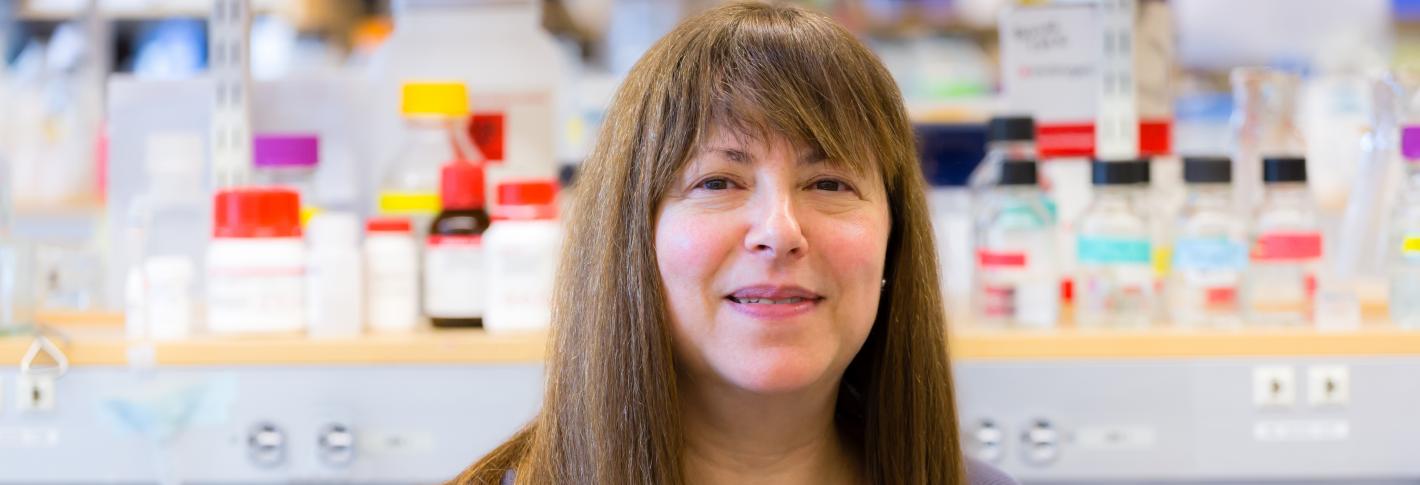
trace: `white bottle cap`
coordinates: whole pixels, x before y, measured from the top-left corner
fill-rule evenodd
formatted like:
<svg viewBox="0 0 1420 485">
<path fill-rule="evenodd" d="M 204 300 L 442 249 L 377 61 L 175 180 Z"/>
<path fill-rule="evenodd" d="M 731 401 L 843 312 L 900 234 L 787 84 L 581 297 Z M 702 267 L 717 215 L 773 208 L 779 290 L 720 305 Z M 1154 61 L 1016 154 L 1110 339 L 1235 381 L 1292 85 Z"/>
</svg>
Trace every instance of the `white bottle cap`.
<svg viewBox="0 0 1420 485">
<path fill-rule="evenodd" d="M 346 212 L 325 212 L 313 216 L 308 223 L 305 233 L 311 246 L 329 246 L 352 247 L 357 246 L 361 227 L 360 220 L 355 214 Z"/>
</svg>

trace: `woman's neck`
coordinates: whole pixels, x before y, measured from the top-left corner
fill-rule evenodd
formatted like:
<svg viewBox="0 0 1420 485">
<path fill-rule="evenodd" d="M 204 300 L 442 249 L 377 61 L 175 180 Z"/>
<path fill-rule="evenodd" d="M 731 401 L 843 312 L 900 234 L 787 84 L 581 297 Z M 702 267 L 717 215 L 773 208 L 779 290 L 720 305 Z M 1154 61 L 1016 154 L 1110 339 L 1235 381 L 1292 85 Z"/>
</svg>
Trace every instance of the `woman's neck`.
<svg viewBox="0 0 1420 485">
<path fill-rule="evenodd" d="M 686 444 L 683 460 L 687 483 L 695 485 L 742 484 L 860 484 L 862 475 L 858 455 L 837 429 L 834 418 L 838 381 L 791 394 L 765 395 L 751 393 L 719 383 L 696 382 L 681 375 L 680 395 Z"/>
</svg>

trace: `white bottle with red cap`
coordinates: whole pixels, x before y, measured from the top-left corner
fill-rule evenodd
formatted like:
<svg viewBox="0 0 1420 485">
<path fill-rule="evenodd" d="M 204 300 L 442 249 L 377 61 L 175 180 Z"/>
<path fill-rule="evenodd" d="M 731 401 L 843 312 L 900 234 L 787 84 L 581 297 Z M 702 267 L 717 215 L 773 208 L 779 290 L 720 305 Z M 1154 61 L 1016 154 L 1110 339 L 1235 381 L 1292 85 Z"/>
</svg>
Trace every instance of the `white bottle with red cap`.
<svg viewBox="0 0 1420 485">
<path fill-rule="evenodd" d="M 371 330 L 377 332 L 407 332 L 418 328 L 420 319 L 419 280 L 419 247 L 414 237 L 410 217 L 384 217 L 367 220 L 364 254 L 367 277 L 366 298 L 368 321 Z"/>
<path fill-rule="evenodd" d="M 544 330 L 549 326 L 551 319 L 551 304 L 561 241 L 561 227 L 557 220 L 556 183 L 551 180 L 506 181 L 497 187 L 498 205 L 493 215 L 493 222 L 485 237 L 485 248 L 488 267 L 487 307 L 484 325 L 489 333 Z"/>
<path fill-rule="evenodd" d="M 303 331 L 306 327 L 304 302 L 306 253 L 301 236 L 299 195 L 294 190 L 282 188 L 244 188 L 227 189 L 216 194 L 214 208 L 214 237 L 208 246 L 207 263 L 207 319 L 209 331 L 218 334 L 282 333 Z"/>
</svg>

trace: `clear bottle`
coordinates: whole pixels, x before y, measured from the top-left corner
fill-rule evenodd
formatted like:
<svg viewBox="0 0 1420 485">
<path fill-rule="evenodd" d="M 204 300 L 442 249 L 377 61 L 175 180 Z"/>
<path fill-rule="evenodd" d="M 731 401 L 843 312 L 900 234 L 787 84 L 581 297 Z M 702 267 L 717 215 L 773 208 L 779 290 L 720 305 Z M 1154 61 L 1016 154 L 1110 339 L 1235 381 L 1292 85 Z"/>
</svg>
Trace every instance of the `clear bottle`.
<svg viewBox="0 0 1420 485">
<path fill-rule="evenodd" d="M 454 161 L 482 162 L 482 157 L 469 139 L 466 120 L 469 110 L 468 92 L 463 84 L 442 82 L 407 82 L 402 87 L 401 109 L 405 120 L 405 128 L 396 157 L 389 165 L 380 184 L 378 199 L 378 212 L 383 215 L 403 216 L 411 218 L 416 229 L 423 231 L 440 209 L 440 171 L 445 164 Z"/>
<path fill-rule="evenodd" d="M 1394 262 L 1390 266 L 1389 314 L 1393 323 L 1406 328 L 1420 329 L 1420 127 L 1408 126 L 1403 129 L 1402 151 L 1407 159 L 1408 174 L 1405 188 L 1397 199 L 1392 218 L 1391 254 Z"/>
<path fill-rule="evenodd" d="M 146 142 L 145 166 L 149 182 L 148 188 L 130 204 L 126 218 L 128 243 L 131 250 L 127 292 L 132 296 L 129 335 L 136 338 L 155 336 L 159 333 L 181 338 L 194 326 L 198 315 L 194 305 L 202 291 L 202 279 L 191 276 L 203 274 L 206 240 L 211 232 L 211 220 L 202 178 L 205 152 L 202 140 L 196 134 L 154 134 Z"/>
<path fill-rule="evenodd" d="M 1143 176 L 1136 161 L 1110 161 L 1096 160 L 1092 164 L 1093 201 L 1077 223 L 1078 227 L 1076 246 L 1078 265 L 1074 291 L 1076 324 L 1082 327 L 1140 328 L 1149 326 L 1153 317 L 1156 295 L 1149 224 L 1146 212 L 1136 206 L 1139 181 Z"/>
<path fill-rule="evenodd" d="M 302 208 L 302 220 L 307 222 L 318 209 L 318 197 L 315 191 L 315 175 L 320 159 L 320 144 L 317 135 L 293 134 L 258 134 L 253 139 L 252 150 L 255 181 L 260 185 L 286 187 L 297 191 L 301 198 Z"/>
<path fill-rule="evenodd" d="M 1196 157 L 1184 159 L 1184 180 L 1189 186 L 1188 198 L 1176 222 L 1171 269 L 1166 292 L 1173 323 L 1182 326 L 1234 326 L 1240 323 L 1238 296 L 1241 280 L 1247 264 L 1247 229 L 1245 220 L 1234 210 L 1232 187 L 1232 161 L 1225 157 Z"/>
<path fill-rule="evenodd" d="M 981 208 L 977 231 L 977 283 L 974 297 L 977 323 L 984 325 L 1029 328 L 1052 328 L 1058 323 L 1060 300 L 1058 258 L 1056 252 L 1056 239 L 1052 217 L 1045 204 L 1045 197 L 1038 187 L 1036 162 L 1032 160 L 1006 160 L 1000 165 L 997 188 L 990 191 L 980 200 Z"/>
<path fill-rule="evenodd" d="M 1251 237 L 1250 266 L 1245 277 L 1244 313 L 1248 323 L 1262 325 L 1299 325 L 1307 323 L 1312 318 L 1317 282 L 1316 276 L 1321 256 L 1323 243 L 1316 207 L 1307 184 L 1306 159 L 1298 157 L 1267 158 L 1263 163 L 1264 198 L 1257 211 Z"/>
<path fill-rule="evenodd" d="M 1230 121 L 1233 135 L 1234 187 L 1235 205 L 1246 214 L 1252 212 L 1262 200 L 1262 188 L 1256 177 L 1262 170 L 1263 158 L 1275 156 L 1298 156 L 1305 153 L 1306 144 L 1296 120 L 1301 80 L 1296 74 L 1269 68 L 1246 67 L 1234 69 L 1230 74 L 1234 110 Z"/>
</svg>

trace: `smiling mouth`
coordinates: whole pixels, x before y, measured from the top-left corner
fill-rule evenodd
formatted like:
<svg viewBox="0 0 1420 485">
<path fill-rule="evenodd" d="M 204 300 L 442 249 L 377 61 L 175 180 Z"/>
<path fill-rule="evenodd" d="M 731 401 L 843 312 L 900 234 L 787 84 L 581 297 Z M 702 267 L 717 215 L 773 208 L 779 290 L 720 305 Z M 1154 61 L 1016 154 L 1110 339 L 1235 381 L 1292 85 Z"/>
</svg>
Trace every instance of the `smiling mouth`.
<svg viewBox="0 0 1420 485">
<path fill-rule="evenodd" d="M 779 305 L 786 304 L 795 304 L 807 301 L 814 302 L 819 300 L 819 298 L 806 298 L 796 297 L 781 299 L 755 298 L 737 298 L 733 296 L 728 296 L 727 299 L 733 302 L 743 304 Z"/>
</svg>

